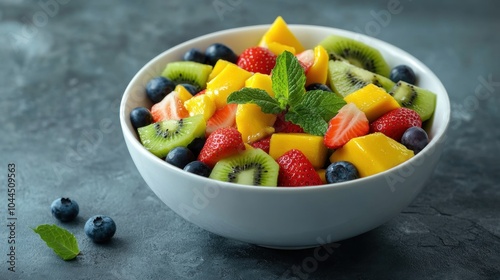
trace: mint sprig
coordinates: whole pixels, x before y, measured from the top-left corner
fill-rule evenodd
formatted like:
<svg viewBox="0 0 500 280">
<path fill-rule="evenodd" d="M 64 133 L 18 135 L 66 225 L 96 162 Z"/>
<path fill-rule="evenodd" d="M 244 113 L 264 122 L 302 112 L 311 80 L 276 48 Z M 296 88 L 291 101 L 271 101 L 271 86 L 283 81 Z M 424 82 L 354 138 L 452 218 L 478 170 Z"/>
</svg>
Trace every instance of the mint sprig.
<svg viewBox="0 0 500 280">
<path fill-rule="evenodd" d="M 41 239 L 45 241 L 48 247 L 52 248 L 55 253 L 65 261 L 73 259 L 77 256 L 80 252 L 77 241 L 74 235 L 68 231 L 55 225 L 44 224 L 40 225 L 33 229 L 34 232 L 40 235 Z"/>
<path fill-rule="evenodd" d="M 306 92 L 305 87 L 306 77 L 303 69 L 298 60 L 292 53 L 285 51 L 277 57 L 276 63 L 271 75 L 274 97 L 270 96 L 267 92 L 261 89 L 251 88 L 244 88 L 229 95 L 227 102 L 241 104 L 251 103 L 259 105 L 264 113 L 277 114 L 285 110 L 285 119 L 303 128 L 306 133 L 323 136 L 326 132 L 329 120 L 336 115 L 339 109 L 347 103 L 342 98 L 335 94 L 327 91 L 317 90 Z"/>
</svg>

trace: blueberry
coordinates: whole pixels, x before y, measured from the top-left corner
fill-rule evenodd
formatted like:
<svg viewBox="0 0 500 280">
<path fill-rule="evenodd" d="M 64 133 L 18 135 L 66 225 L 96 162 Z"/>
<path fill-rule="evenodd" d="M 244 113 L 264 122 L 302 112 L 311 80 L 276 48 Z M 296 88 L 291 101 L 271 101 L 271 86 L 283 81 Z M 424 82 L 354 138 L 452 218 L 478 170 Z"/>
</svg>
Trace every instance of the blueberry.
<svg viewBox="0 0 500 280">
<path fill-rule="evenodd" d="M 201 150 L 205 144 L 206 140 L 206 138 L 204 137 L 198 137 L 200 138 L 196 138 L 186 147 L 191 150 L 195 156 L 198 156 L 201 151 Z"/>
<path fill-rule="evenodd" d="M 409 149 L 414 151 L 415 154 L 418 154 L 429 142 L 429 138 L 427 132 L 423 129 L 419 127 L 414 126 L 407 129 L 403 134 L 401 139 L 401 143 Z"/>
<path fill-rule="evenodd" d="M 166 162 L 175 166 L 182 169 L 189 163 L 195 160 L 196 159 L 192 151 L 185 147 L 176 147 L 171 150 L 167 155 L 165 159 Z"/>
<path fill-rule="evenodd" d="M 196 174 L 202 176 L 207 177 L 210 175 L 211 171 L 210 167 L 208 166 L 204 163 L 200 161 L 193 161 L 189 163 L 182 169 L 185 171 Z"/>
<path fill-rule="evenodd" d="M 408 83 L 415 85 L 416 81 L 416 76 L 414 72 L 409 66 L 405 65 L 398 65 L 391 70 L 390 74 L 390 78 L 392 81 L 397 83 L 401 80 Z"/>
<path fill-rule="evenodd" d="M 359 174 L 357 169 L 352 163 L 345 161 L 335 162 L 330 164 L 327 168 L 325 172 L 326 181 L 329 183 L 335 183 L 347 181 L 352 180 L 359 178 Z"/>
<path fill-rule="evenodd" d="M 153 103 L 157 103 L 161 101 L 164 97 L 174 90 L 176 85 L 173 81 L 164 77 L 160 76 L 161 77 L 156 77 L 152 79 L 147 83 L 146 88 L 146 93 L 148 97 Z"/>
<path fill-rule="evenodd" d="M 79 212 L 79 206 L 77 202 L 68 198 L 59 198 L 55 200 L 54 200 L 51 205 L 51 211 L 53 216 L 57 219 L 63 222 L 67 222 L 71 221 L 75 219 Z"/>
<path fill-rule="evenodd" d="M 184 53 L 183 60 L 187 61 L 191 61 L 195 62 L 202 63 L 204 64 L 206 61 L 206 57 L 204 53 L 197 49 L 193 48 Z"/>
<path fill-rule="evenodd" d="M 86 223 L 84 227 L 85 234 L 91 239 L 95 242 L 99 243 L 101 242 L 105 242 L 111 239 L 114 235 L 116 231 L 116 225 L 114 221 L 110 217 L 102 215 L 97 215 L 90 218 Z"/>
<path fill-rule="evenodd" d="M 140 127 L 146 126 L 152 123 L 153 119 L 151 113 L 147 108 L 143 107 L 136 107 L 131 111 L 130 115 L 130 119 L 132 126 L 136 129 Z"/>
<path fill-rule="evenodd" d="M 311 84 L 306 87 L 306 91 L 315 90 L 321 90 L 330 92 L 334 92 L 326 85 L 321 83 L 315 83 Z"/>
<path fill-rule="evenodd" d="M 207 58 L 207 63 L 213 66 L 219 59 L 223 59 L 225 60 L 236 64 L 238 56 L 228 47 L 225 45 L 220 43 L 216 43 L 211 45 L 206 49 L 205 54 Z"/>
<path fill-rule="evenodd" d="M 198 86 L 192 85 L 193 84 L 181 83 L 183 84 L 179 84 L 181 85 L 189 92 L 190 92 L 191 95 L 194 95 L 198 93 L 199 91 L 199 90 Z"/>
</svg>

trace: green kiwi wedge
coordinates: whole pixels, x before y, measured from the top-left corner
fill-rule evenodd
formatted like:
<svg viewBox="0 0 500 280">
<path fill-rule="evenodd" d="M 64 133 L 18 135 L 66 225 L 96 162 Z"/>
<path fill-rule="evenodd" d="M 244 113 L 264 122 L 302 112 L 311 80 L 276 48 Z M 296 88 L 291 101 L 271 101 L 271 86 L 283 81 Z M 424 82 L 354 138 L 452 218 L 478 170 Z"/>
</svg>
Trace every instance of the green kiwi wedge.
<svg viewBox="0 0 500 280">
<path fill-rule="evenodd" d="M 338 61 L 330 60 L 328 67 L 328 81 L 330 86 L 333 91 L 343 97 L 344 97 L 357 90 L 371 83 L 383 88 L 387 91 L 389 91 L 394 87 L 395 83 L 385 77 L 358 67 L 344 61 L 336 60 Z"/>
<path fill-rule="evenodd" d="M 401 106 L 412 109 L 418 113 L 423 121 L 425 121 L 431 118 L 435 109 L 437 96 L 432 92 L 424 89 L 405 82 L 400 80 L 389 93 L 392 95 Z"/>
<path fill-rule="evenodd" d="M 213 66 L 190 61 L 178 61 L 176 62 L 172 62 L 167 64 L 161 75 L 171 80 L 177 84 L 190 84 L 196 86 L 200 90 L 204 89 L 210 73 L 211 73 Z"/>
<path fill-rule="evenodd" d="M 222 159 L 215 165 L 209 177 L 216 180 L 241 184 L 247 185 L 264 186 L 277 186 L 278 175 L 279 171 L 279 166 L 274 159 L 261 149 L 246 148 L 248 149 L 239 154 Z"/>
<path fill-rule="evenodd" d="M 385 77 L 389 77 L 390 71 L 391 69 L 379 51 L 376 49 L 359 41 L 341 36 L 335 35 L 331 35 L 319 43 L 326 49 L 328 53 L 334 53 L 350 62 L 352 64 L 356 66 Z"/>
<path fill-rule="evenodd" d="M 158 122 L 142 127 L 138 128 L 138 132 L 140 140 L 144 147 L 152 153 L 160 158 L 164 158 L 171 149 L 180 146 L 186 147 L 196 138 L 201 137 L 205 135 L 206 123 L 202 115 L 197 115 L 178 120 L 167 120 Z"/>
</svg>

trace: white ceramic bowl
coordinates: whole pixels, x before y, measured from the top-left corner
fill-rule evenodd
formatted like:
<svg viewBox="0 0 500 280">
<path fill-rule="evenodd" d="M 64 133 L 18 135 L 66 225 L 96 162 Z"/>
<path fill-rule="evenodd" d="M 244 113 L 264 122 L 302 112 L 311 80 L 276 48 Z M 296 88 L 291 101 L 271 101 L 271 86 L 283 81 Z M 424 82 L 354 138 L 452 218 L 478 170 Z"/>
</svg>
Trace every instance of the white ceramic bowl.
<svg viewBox="0 0 500 280">
<path fill-rule="evenodd" d="M 400 64 L 407 64 L 413 68 L 419 79 L 418 85 L 437 93 L 437 105 L 434 116 L 428 128 L 431 140 L 425 149 L 407 162 L 382 173 L 348 182 L 313 187 L 289 188 L 257 187 L 220 182 L 185 172 L 166 163 L 149 152 L 141 145 L 129 120 L 129 112 L 137 106 L 152 106 L 145 94 L 145 85 L 152 78 L 159 75 L 168 62 L 180 60 L 184 52 L 193 47 L 203 49 L 215 42 L 225 43 L 237 53 L 256 44 L 270 25 L 260 25 L 222 31 L 199 37 L 174 47 L 160 54 L 144 66 L 135 76 L 126 89 L 121 103 L 120 119 L 125 141 L 134 163 L 147 184 L 166 205 L 188 221 L 221 236 L 267 247 L 290 249 L 312 247 L 352 237 L 376 228 L 396 215 L 411 202 L 422 189 L 433 172 L 442 151 L 450 115 L 450 105 L 446 90 L 438 78 L 423 63 L 404 51 L 380 40 L 348 31 L 325 27 L 302 25 L 289 25 L 290 29 L 306 47 L 311 48 L 327 36 L 336 34 L 360 40 L 380 50 L 391 67 Z"/>
</svg>

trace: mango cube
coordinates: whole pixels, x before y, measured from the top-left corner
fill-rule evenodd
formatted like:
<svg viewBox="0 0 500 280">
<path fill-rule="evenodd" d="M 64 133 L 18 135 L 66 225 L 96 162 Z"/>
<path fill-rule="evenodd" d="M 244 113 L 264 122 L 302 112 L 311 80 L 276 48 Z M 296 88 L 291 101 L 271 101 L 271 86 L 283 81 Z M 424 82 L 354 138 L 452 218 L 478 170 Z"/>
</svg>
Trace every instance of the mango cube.
<svg viewBox="0 0 500 280">
<path fill-rule="evenodd" d="M 306 75 L 306 85 L 309 85 L 313 83 L 318 83 L 325 84 L 327 80 L 328 64 L 329 59 L 329 55 L 325 48 L 319 45 L 313 49 L 314 53 L 314 60 L 313 64 L 308 71 Z"/>
<path fill-rule="evenodd" d="M 364 177 L 376 174 L 382 172 L 398 165 L 406 161 L 414 156 L 414 152 L 408 149 L 403 145 L 396 141 L 386 136 L 382 133 L 377 132 L 352 139 L 341 148 L 336 150 L 330 157 L 330 162 L 346 161 L 350 162 L 355 165 L 358 170 L 360 177 Z"/>
<path fill-rule="evenodd" d="M 238 131 L 242 134 L 242 138 L 245 143 L 251 143 L 266 137 L 274 132 L 273 125 L 276 119 L 276 115 L 263 113 L 258 105 L 254 104 L 238 104 L 235 118 Z M 274 96 L 272 89 L 272 85 L 271 76 L 259 73 L 256 73 L 245 82 L 245 87 L 264 89 L 270 96 Z"/>
<path fill-rule="evenodd" d="M 174 90 L 175 91 L 178 93 L 179 99 L 183 102 L 184 102 L 192 98 L 192 94 L 183 86 L 179 84 L 179 85 L 176 86 Z"/>
<path fill-rule="evenodd" d="M 320 169 L 324 166 L 327 154 L 327 149 L 323 142 L 323 136 L 317 136 L 304 133 L 275 133 L 271 136 L 270 143 L 270 149 L 269 153 L 272 158 L 276 159 L 278 158 L 291 149 L 298 149 L 304 154 L 316 169 Z"/>
<path fill-rule="evenodd" d="M 217 110 L 227 105 L 227 97 L 233 92 L 239 90 L 244 87 L 246 81 L 253 74 L 241 68 L 234 64 L 228 63 L 220 73 L 207 83 L 206 92 L 205 94 L 211 98 L 215 103 Z"/>
<path fill-rule="evenodd" d="M 280 47 L 278 46 L 283 45 L 293 48 L 296 54 L 306 50 L 300 42 L 290 30 L 282 17 L 278 16 L 273 23 L 269 29 L 264 35 L 259 43 L 259 46 L 266 47 L 271 43 L 277 43 L 280 45 L 274 45 L 272 49 L 286 51 L 287 47 Z"/>
<path fill-rule="evenodd" d="M 291 53 L 295 55 L 296 53 L 296 51 L 294 47 L 289 46 L 275 42 L 268 42 L 267 44 L 267 48 L 273 53 L 276 55 L 279 55 L 285 51 L 289 51 Z"/>
<path fill-rule="evenodd" d="M 216 77 L 228 64 L 234 64 L 228 61 L 221 59 L 219 59 L 214 66 L 214 67 L 209 76 L 207 81 L 209 81 Z"/>
<path fill-rule="evenodd" d="M 184 102 L 184 106 L 188 111 L 190 116 L 199 115 L 199 114 L 203 115 L 203 116 L 206 122 L 212 115 L 213 115 L 216 109 L 216 107 L 214 101 L 209 97 L 205 94 L 195 96 L 191 98 Z"/>
<path fill-rule="evenodd" d="M 374 121 L 385 113 L 400 107 L 399 103 L 388 93 L 383 89 L 373 84 L 369 84 L 364 87 L 344 97 L 344 100 L 348 103 L 354 103 L 359 109 L 365 113 L 370 123 Z"/>
</svg>

